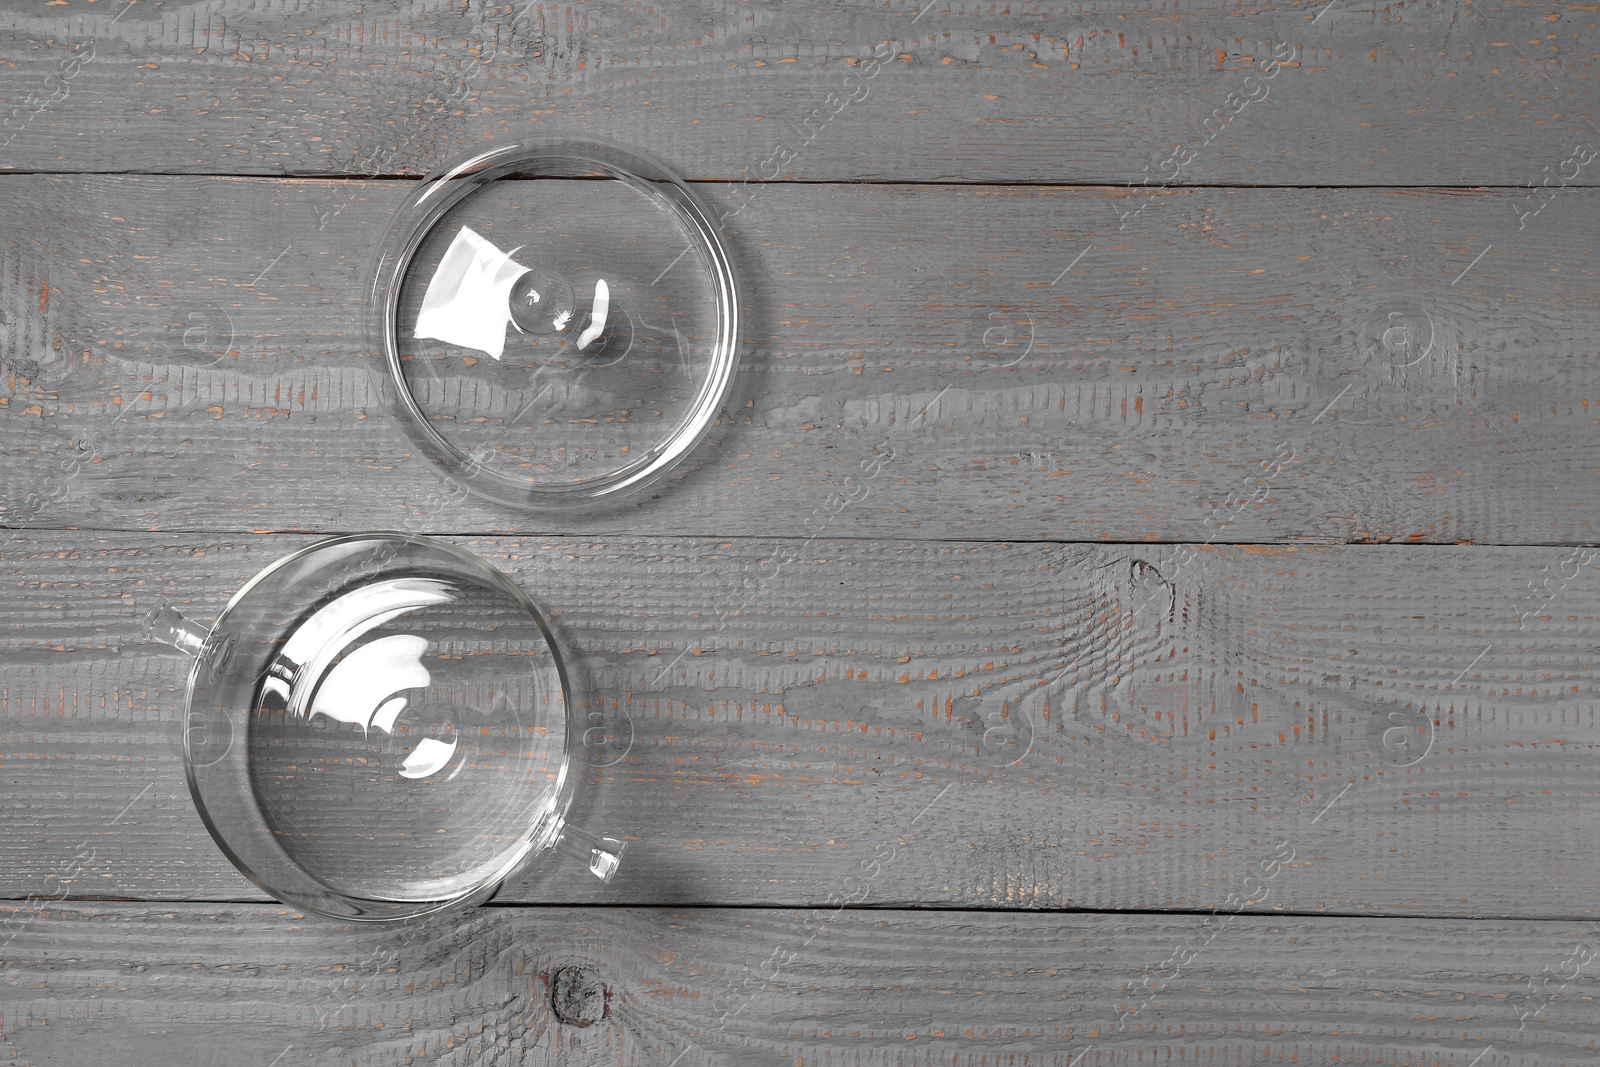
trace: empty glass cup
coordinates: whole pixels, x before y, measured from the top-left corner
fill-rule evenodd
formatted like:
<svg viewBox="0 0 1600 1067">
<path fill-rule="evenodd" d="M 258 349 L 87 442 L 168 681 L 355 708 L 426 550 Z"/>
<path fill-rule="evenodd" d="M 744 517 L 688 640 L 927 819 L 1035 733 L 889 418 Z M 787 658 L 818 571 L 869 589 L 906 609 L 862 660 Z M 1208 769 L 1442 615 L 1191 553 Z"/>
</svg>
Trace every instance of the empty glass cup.
<svg viewBox="0 0 1600 1067">
<path fill-rule="evenodd" d="M 270 565 L 236 594 L 208 633 L 165 605 L 150 614 L 146 634 L 191 656 L 183 745 L 188 782 L 202 819 L 223 852 L 254 883 L 288 905 L 340 919 L 397 920 L 480 902 L 530 859 L 553 848 L 581 860 L 595 876 L 610 880 L 621 858 L 623 843 L 587 833 L 566 821 L 576 784 L 571 690 L 563 656 L 543 614 L 516 584 L 477 556 L 441 541 L 415 535 L 368 533 L 323 540 Z"/>
</svg>

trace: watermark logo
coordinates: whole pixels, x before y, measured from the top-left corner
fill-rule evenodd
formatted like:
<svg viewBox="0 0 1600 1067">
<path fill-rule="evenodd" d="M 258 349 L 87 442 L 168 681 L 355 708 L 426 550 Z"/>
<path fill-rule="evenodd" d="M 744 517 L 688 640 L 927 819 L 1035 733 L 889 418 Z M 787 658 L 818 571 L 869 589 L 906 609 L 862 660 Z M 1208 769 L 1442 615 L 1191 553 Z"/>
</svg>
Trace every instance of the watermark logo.
<svg viewBox="0 0 1600 1067">
<path fill-rule="evenodd" d="M 1528 595 L 1521 602 L 1529 605 L 1518 614 L 1519 631 L 1523 630 L 1530 616 L 1537 617 L 1579 574 L 1593 563 L 1599 550 L 1586 546 L 1577 546 L 1553 569 L 1549 564 L 1544 568 L 1537 583 L 1531 580 L 1527 584 Z M 1569 565 L 1573 567 L 1572 574 L 1567 574 L 1565 568 Z"/>
<path fill-rule="evenodd" d="M 1435 731 L 1433 720 L 1424 710 L 1405 707 L 1393 706 L 1374 710 L 1369 718 L 1367 736 L 1372 752 L 1384 762 L 1396 767 L 1409 767 L 1419 762 L 1428 755 L 1434 741 Z"/>
<path fill-rule="evenodd" d="M 981 724 L 983 728 L 980 750 L 985 760 L 997 766 L 1014 766 L 1030 753 L 1034 738 L 1034 723 L 1031 714 L 1016 702 L 1007 702 L 998 709 L 989 711 Z"/>
<path fill-rule="evenodd" d="M 204 709 L 191 704 L 187 709 L 183 737 L 189 763 L 196 769 L 209 767 L 223 760 L 230 752 L 235 740 L 234 715 L 230 709 L 214 706 Z M 236 635 L 228 634 L 218 640 L 208 639 L 210 646 L 203 654 L 200 680 L 207 686 L 216 686 L 230 668 Z"/>
<path fill-rule="evenodd" d="M 234 741 L 233 715 L 225 709 L 213 707 L 205 709 L 190 707 L 187 714 L 184 737 L 190 765 L 197 769 L 209 767 L 223 760 L 230 750 Z"/>
<path fill-rule="evenodd" d="M 1023 360 L 1032 350 L 1036 336 L 1035 324 L 1030 316 L 1019 309 L 1005 308 L 978 312 L 975 323 L 978 339 L 975 360 L 983 367 L 1006 368 L 1014 366 Z"/>
<path fill-rule="evenodd" d="M 1433 349 L 1435 333 L 1432 319 L 1421 303 L 1411 298 L 1404 298 L 1378 309 L 1368 316 L 1360 338 L 1366 354 L 1394 367 L 1408 367 L 1426 359 Z"/>
<path fill-rule="evenodd" d="M 592 769 L 610 767 L 625 758 L 631 750 L 635 736 L 633 720 L 625 708 L 615 705 L 609 709 L 591 705 L 577 712 L 575 725 L 581 731 L 576 749 L 579 760 Z"/>
<path fill-rule="evenodd" d="M 1568 982 L 1578 978 L 1588 966 L 1600 957 L 1600 950 L 1580 941 L 1565 961 L 1554 972 L 1547 964 L 1542 970 L 1541 975 L 1527 979 L 1528 994 L 1517 994 L 1522 1001 L 1533 1006 L 1518 1012 L 1519 1022 L 1518 1031 L 1524 1029 L 1529 1019 L 1539 1019 L 1551 1002 L 1563 993 Z"/>
<path fill-rule="evenodd" d="M 208 307 L 203 309 L 191 309 L 181 314 L 177 321 L 168 325 L 168 331 L 178 333 L 181 344 L 173 353 L 173 361 L 196 367 L 207 367 L 215 364 L 234 347 L 236 328 L 230 314 L 223 308 Z"/>
<path fill-rule="evenodd" d="M 1577 178 L 1582 168 L 1596 159 L 1597 152 L 1593 145 L 1583 143 L 1574 147 L 1569 155 L 1561 161 L 1557 172 L 1552 173 L 1548 164 L 1543 167 L 1537 186 L 1533 180 L 1525 184 L 1532 193 L 1511 204 L 1511 209 L 1518 218 L 1518 230 L 1522 231 L 1530 219 L 1536 216 Z M 1552 187 L 1552 177 L 1556 182 Z"/>
<path fill-rule="evenodd" d="M 1140 182 L 1146 200 L 1136 208 L 1127 210 L 1115 206 L 1121 231 L 1165 190 L 1177 182 L 1184 170 L 1250 105 L 1263 103 L 1271 92 L 1266 83 L 1278 76 L 1282 68 L 1296 60 L 1298 47 L 1287 42 L 1273 43 L 1270 56 L 1260 61 L 1257 69 L 1244 75 L 1237 91 L 1229 92 L 1220 105 L 1202 119 L 1204 133 L 1196 144 L 1175 144 L 1166 156 L 1156 163 L 1154 173 L 1147 162 L 1143 167 L 1144 175 Z"/>
<path fill-rule="evenodd" d="M 956 724 L 966 730 L 978 734 L 978 757 L 983 763 L 999 767 L 1016 765 L 1030 753 L 1033 744 L 1035 730 L 1033 717 L 1022 705 L 1023 694 L 1007 699 L 988 700 L 977 692 L 954 697 L 951 707 Z"/>
</svg>

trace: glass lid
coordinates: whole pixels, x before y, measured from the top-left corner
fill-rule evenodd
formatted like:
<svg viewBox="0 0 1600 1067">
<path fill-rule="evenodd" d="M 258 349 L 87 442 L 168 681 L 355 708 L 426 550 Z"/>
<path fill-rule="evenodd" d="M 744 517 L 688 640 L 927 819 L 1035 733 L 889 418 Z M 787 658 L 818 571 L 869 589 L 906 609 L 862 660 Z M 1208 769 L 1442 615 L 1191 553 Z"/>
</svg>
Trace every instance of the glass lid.
<svg viewBox="0 0 1600 1067">
<path fill-rule="evenodd" d="M 611 142 L 534 139 L 464 156 L 421 182 L 399 209 L 383 242 L 368 301 L 369 333 L 379 353 L 385 401 L 412 442 L 449 474 L 486 498 L 528 509 L 581 506 L 622 498 L 659 478 L 683 459 L 712 425 L 731 386 L 738 356 L 739 313 L 733 268 L 709 216 L 685 183 L 655 161 Z"/>
<path fill-rule="evenodd" d="M 556 843 L 571 790 L 568 686 L 560 653 L 541 613 L 511 581 L 474 555 L 428 538 L 358 534 L 320 543 L 267 569 L 240 592 L 204 640 L 195 639 L 185 743 L 191 786 L 208 827 L 233 860 L 274 895 L 327 914 L 365 918 L 393 915 L 389 904 L 443 904 L 487 891 L 532 852 Z"/>
</svg>

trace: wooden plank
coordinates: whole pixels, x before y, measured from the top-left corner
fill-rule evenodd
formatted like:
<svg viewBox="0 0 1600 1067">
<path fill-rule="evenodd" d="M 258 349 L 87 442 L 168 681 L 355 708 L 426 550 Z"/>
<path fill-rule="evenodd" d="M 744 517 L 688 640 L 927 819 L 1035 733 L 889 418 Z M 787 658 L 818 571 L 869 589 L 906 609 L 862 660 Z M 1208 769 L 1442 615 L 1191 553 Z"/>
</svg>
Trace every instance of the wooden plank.
<svg viewBox="0 0 1600 1067">
<path fill-rule="evenodd" d="M 1553 172 L 1575 142 L 1593 142 L 1594 23 L 1589 12 L 1554 3 L 1408 7 L 1403 13 L 1310 2 L 1257 10 L 1190 0 L 1171 5 L 1034 3 L 1006 6 L 842 3 L 601 5 L 336 2 L 284 7 L 232 0 L 167 8 L 61 0 L 47 8 L 18 2 L 0 17 L 13 126 L 0 167 L 36 171 L 417 174 L 468 148 L 534 131 L 610 135 L 669 158 L 690 176 L 734 180 L 772 172 L 803 180 L 1141 182 L 1167 159 L 1189 158 L 1177 180 L 1206 184 L 1525 185 Z M 897 57 L 876 69 L 869 63 L 879 45 Z"/>
<path fill-rule="evenodd" d="M 1515 192 L 1189 190 L 1149 200 L 1120 190 L 789 186 L 731 222 L 750 315 L 745 374 L 715 439 L 655 498 L 596 516 L 560 519 L 566 533 L 630 530 L 733 536 L 802 529 L 824 511 L 830 536 L 1145 541 L 1398 541 L 1524 543 L 1592 542 L 1600 470 L 1589 458 L 1600 350 L 1598 194 L 1572 190 L 1517 231 Z M 0 182 L 7 305 L 0 443 L 23 461 L 7 471 L 6 524 L 151 529 L 324 531 L 405 525 L 505 533 L 545 528 L 550 521 L 477 505 L 451 506 L 430 464 L 409 453 L 370 393 L 357 304 L 365 262 L 401 192 L 395 183 L 368 183 L 330 226 L 318 228 L 339 187 L 305 180 L 31 177 Z M 1218 528 L 1203 525 L 1286 441 L 1296 459 L 1267 495 Z M 862 463 L 880 467 L 864 499 L 833 507 Z M 94 457 L 63 487 L 58 465 L 74 445 Z M 515 390 L 490 393 L 490 409 L 523 407 Z M 553 206 L 581 210 L 571 188 L 545 193 Z M 1144 207 L 1122 234 L 1118 216 Z"/>
<path fill-rule="evenodd" d="M 622 742 L 590 762 L 583 821 L 630 843 L 629 865 L 609 887 L 568 868 L 531 870 L 503 889 L 504 901 L 811 905 L 882 846 L 902 849 L 893 869 L 870 885 L 869 903 L 1013 908 L 1210 909 L 1241 888 L 1259 858 L 1282 842 L 1299 857 L 1262 906 L 1290 912 L 1595 918 L 1600 880 L 1595 845 L 1596 627 L 1600 596 L 1593 549 L 1374 546 L 1180 549 L 970 543 L 534 538 L 462 538 L 556 613 L 590 700 Z M 5 551 L 0 599 L 0 894 L 34 894 L 84 840 L 98 859 L 70 889 L 76 898 L 259 900 L 207 837 L 186 793 L 178 750 L 182 662 L 136 640 L 141 617 L 163 595 L 208 622 L 247 578 L 308 539 L 292 536 L 27 534 Z"/>
<path fill-rule="evenodd" d="M 0 909 L 22 927 L 0 967 L 0 1046 L 12 1063 L 60 1063 L 91 1052 L 99 1062 L 191 1062 L 198 1041 L 241 1064 L 528 1063 L 606 1062 L 625 1065 L 824 1064 L 1056 1067 L 1176 1062 L 1250 1064 L 1375 1062 L 1490 1067 L 1592 1063 L 1597 1052 L 1593 924 L 1341 918 L 1215 917 L 1208 931 L 1197 916 L 1126 917 L 937 911 L 491 908 L 419 929 L 350 929 L 269 906 L 102 906 Z M 586 1028 L 556 1015 L 552 986 L 559 981 L 565 1018 L 595 1020 Z M 1530 999 L 1529 987 L 1549 978 L 1548 1001 Z"/>
</svg>

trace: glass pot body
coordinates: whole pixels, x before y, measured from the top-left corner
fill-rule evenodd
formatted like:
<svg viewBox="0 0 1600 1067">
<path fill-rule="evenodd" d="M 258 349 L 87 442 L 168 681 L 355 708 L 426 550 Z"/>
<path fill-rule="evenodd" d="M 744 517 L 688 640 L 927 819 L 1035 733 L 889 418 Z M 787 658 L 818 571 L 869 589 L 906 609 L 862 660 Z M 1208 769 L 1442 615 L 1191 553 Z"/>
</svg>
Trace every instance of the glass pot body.
<svg viewBox="0 0 1600 1067">
<path fill-rule="evenodd" d="M 477 556 L 442 541 L 416 535 L 367 533 L 320 541 L 269 566 L 237 593 L 208 632 L 163 605 L 147 621 L 147 635 L 191 656 L 182 744 L 188 783 L 202 820 L 223 852 L 253 882 L 285 904 L 342 920 L 393 921 L 479 903 L 533 857 L 557 847 L 609 881 L 624 847 L 566 823 L 575 790 L 573 708 L 567 666 L 544 615 L 516 584 Z"/>
</svg>

